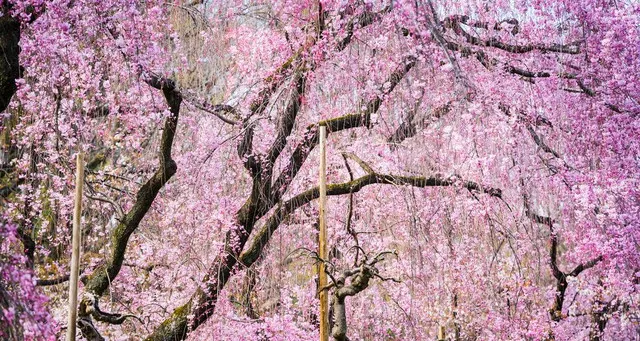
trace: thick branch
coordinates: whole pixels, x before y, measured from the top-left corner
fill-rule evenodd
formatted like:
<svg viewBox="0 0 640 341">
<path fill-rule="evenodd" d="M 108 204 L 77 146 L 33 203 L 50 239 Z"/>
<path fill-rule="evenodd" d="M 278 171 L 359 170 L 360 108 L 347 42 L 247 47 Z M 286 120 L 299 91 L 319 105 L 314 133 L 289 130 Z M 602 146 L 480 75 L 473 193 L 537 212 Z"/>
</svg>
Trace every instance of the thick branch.
<svg viewBox="0 0 640 341">
<path fill-rule="evenodd" d="M 352 223 L 353 214 L 354 198 L 354 193 L 350 191 L 348 200 L 347 215 L 345 225 L 346 231 L 353 237 L 355 244 L 355 248 L 356 252 L 354 258 L 354 265 L 358 263 L 359 256 L 360 246 L 358 235 L 353 228 Z M 342 154 L 344 160 L 345 166 L 348 172 L 350 181 L 354 181 L 354 175 L 352 170 L 345 154 Z"/>
<path fill-rule="evenodd" d="M 550 72 L 542 71 L 534 72 L 536 71 L 530 71 L 518 68 L 511 65 L 506 65 L 505 67 L 505 71 L 508 71 L 507 72 L 525 77 L 532 78 L 547 78 L 551 76 Z"/>
<path fill-rule="evenodd" d="M 342 153 L 342 155 L 345 160 L 345 164 L 348 165 L 347 161 L 346 163 L 347 158 L 349 158 L 356 162 L 364 171 L 370 174 L 375 173 L 371 166 L 356 155 L 352 153 L 348 152 L 349 153 Z M 352 174 L 349 175 L 351 175 L 351 180 L 353 180 Z M 351 173 L 350 170 L 348 171 Z"/>
<path fill-rule="evenodd" d="M 515 115 L 517 115 L 518 121 L 523 123 L 526 127 L 532 138 L 534 142 L 539 148 L 545 152 L 552 154 L 556 158 L 562 160 L 559 153 L 558 154 L 555 150 L 548 146 L 535 130 L 533 126 L 535 125 L 537 126 L 544 125 L 552 128 L 553 126 L 549 120 L 541 116 L 537 116 L 532 124 L 524 112 L 519 112 Z M 500 103 L 499 107 L 507 116 L 511 116 L 510 110 L 508 106 L 501 104 Z M 525 200 L 525 206 L 528 205 Z"/>
<path fill-rule="evenodd" d="M 252 153 L 252 146 L 254 134 L 254 122 L 250 119 L 260 116 L 266 109 L 274 92 L 281 86 L 286 79 L 287 74 L 293 66 L 296 60 L 299 60 L 301 53 L 306 49 L 303 47 L 287 60 L 269 76 L 264 81 L 264 87 L 259 91 L 257 97 L 250 103 L 250 116 L 243 118 L 243 126 L 244 134 L 237 147 L 237 151 L 238 155 L 243 161 L 245 168 L 254 176 L 260 171 L 258 163 Z"/>
<path fill-rule="evenodd" d="M 532 137 L 535 143 L 544 151 L 551 154 L 556 158 L 560 158 L 560 155 L 554 150 L 547 145 L 538 135 L 530 124 L 527 124 L 527 129 Z"/>
<path fill-rule="evenodd" d="M 105 340 L 95 327 L 92 321 L 90 316 L 80 316 L 77 322 L 78 327 L 86 340 L 91 341 L 105 341 Z"/>
<path fill-rule="evenodd" d="M 571 272 L 566 275 L 568 276 L 575 277 L 579 275 L 582 271 L 589 269 L 593 267 L 603 260 L 603 256 L 601 255 L 585 263 L 580 264 L 574 268 Z"/>
<path fill-rule="evenodd" d="M 251 117 L 248 117 L 243 120 L 243 128 L 244 132 L 243 137 L 238 143 L 237 150 L 238 156 L 242 159 L 244 166 L 250 173 L 253 176 L 259 172 L 258 165 L 253 155 L 251 155 L 252 151 L 252 146 L 253 142 L 254 132 L 255 123 L 251 121 Z"/>
<path fill-rule="evenodd" d="M 171 151 L 177 124 L 181 100 L 180 93 L 176 90 L 175 83 L 171 80 L 153 75 L 147 78 L 147 82 L 150 86 L 162 90 L 165 98 L 170 108 L 171 115 L 166 118 L 160 143 L 159 164 L 158 168 L 148 181 L 138 190 L 134 204 L 111 234 L 111 255 L 105 264 L 95 269 L 84 281 L 86 290 L 98 296 L 102 295 L 118 274 L 123 262 L 127 244 L 130 236 L 135 231 L 150 208 L 159 191 L 177 171 L 177 166 L 171 155 Z"/>
<path fill-rule="evenodd" d="M 363 28 L 371 24 L 376 21 L 379 21 L 383 15 L 387 13 L 391 10 L 391 6 L 387 6 L 379 12 L 372 12 L 366 11 L 349 21 L 347 25 L 346 30 L 347 34 L 343 39 L 338 42 L 337 46 L 337 50 L 340 51 L 344 50 L 348 44 L 352 41 L 353 35 L 356 27 Z"/>
<path fill-rule="evenodd" d="M 65 282 L 69 280 L 69 276 L 68 274 L 57 278 L 49 279 L 38 279 L 36 283 L 37 286 L 48 286 L 60 284 Z"/>
<path fill-rule="evenodd" d="M 294 78 L 295 87 L 292 91 L 290 96 L 289 103 L 282 115 L 277 130 L 277 136 L 268 153 L 268 158 L 269 164 L 273 164 L 287 144 L 287 139 L 291 133 L 294 127 L 295 121 L 300 110 L 302 98 L 305 91 L 305 84 L 306 76 L 304 71 L 299 71 Z"/>
<path fill-rule="evenodd" d="M 551 52 L 571 54 L 579 54 L 580 52 L 579 46 L 580 42 L 574 42 L 568 45 L 554 44 L 539 44 L 515 45 L 504 43 L 496 38 L 492 38 L 487 40 L 483 40 L 472 35 L 467 32 L 462 28 L 461 24 L 466 24 L 469 18 L 466 16 L 454 15 L 445 19 L 443 23 L 445 27 L 452 28 L 455 33 L 465 38 L 468 43 L 479 46 L 484 46 L 496 48 L 512 53 L 522 54 L 523 53 L 527 53 L 532 51 Z"/>
<path fill-rule="evenodd" d="M 141 322 L 142 322 L 139 318 L 133 315 L 122 314 L 105 312 L 101 310 L 98 304 L 98 297 L 94 295 L 90 294 L 85 294 L 79 308 L 81 313 L 79 314 L 84 320 L 86 322 L 92 323 L 90 316 L 94 318 L 97 321 L 114 325 L 119 325 L 125 322 L 127 318 L 134 318 Z M 93 329 L 97 332 L 97 330 Z"/>
<path fill-rule="evenodd" d="M 362 113 L 350 114 L 333 119 L 326 120 L 314 125 L 310 125 L 306 130 L 304 135 L 306 138 L 297 145 L 291 156 L 287 165 L 275 181 L 273 187 L 275 192 L 273 196 L 276 201 L 284 194 L 302 166 L 310 153 L 319 141 L 319 133 L 317 127 L 324 124 L 327 128 L 327 134 L 357 127 L 370 126 L 371 115 L 379 110 L 383 99 L 379 97 L 376 97 L 367 103 L 365 110 Z M 407 57 L 403 62 L 387 79 L 383 84 L 387 84 L 389 86 L 381 87 L 384 95 L 390 94 L 408 72 L 415 66 L 416 59 L 412 57 Z"/>
<path fill-rule="evenodd" d="M 416 135 L 418 131 L 417 128 L 426 128 L 429 124 L 428 120 L 433 120 L 438 119 L 450 112 L 451 108 L 451 101 L 445 105 L 437 108 L 421 122 L 421 124 L 415 122 L 416 110 L 411 110 L 405 119 L 387 140 L 388 143 L 397 144 L 395 145 L 402 143 L 405 139 L 410 138 Z"/>
<path fill-rule="evenodd" d="M 187 303 L 175 310 L 172 315 L 159 326 L 144 340 L 182 340 L 186 338 L 188 332 L 194 330 L 207 321 L 212 316 L 220 293 L 230 278 L 232 271 L 238 260 L 238 256 L 243 249 L 254 226 L 256 221 L 271 209 L 271 203 L 265 199 L 263 182 L 259 174 L 254 179 L 250 196 L 236 214 L 236 226 L 228 230 L 225 236 L 224 245 L 208 270 L 202 282 L 202 287 L 198 288 Z"/>
<path fill-rule="evenodd" d="M 405 185 L 419 187 L 433 187 L 452 186 L 458 184 L 471 191 L 476 191 L 485 193 L 495 197 L 501 197 L 501 191 L 498 189 L 484 187 L 474 182 L 468 181 L 457 182 L 453 180 L 439 177 L 416 177 L 371 173 L 349 182 L 327 185 L 327 195 L 340 195 L 353 193 L 357 192 L 368 185 L 379 184 Z M 257 259 L 268 243 L 272 234 L 286 217 L 294 211 L 319 197 L 319 188 L 315 187 L 293 197 L 277 207 L 275 212 L 271 215 L 264 225 L 257 233 L 252 243 L 240 256 L 240 262 L 247 267 L 251 266 Z"/>
</svg>

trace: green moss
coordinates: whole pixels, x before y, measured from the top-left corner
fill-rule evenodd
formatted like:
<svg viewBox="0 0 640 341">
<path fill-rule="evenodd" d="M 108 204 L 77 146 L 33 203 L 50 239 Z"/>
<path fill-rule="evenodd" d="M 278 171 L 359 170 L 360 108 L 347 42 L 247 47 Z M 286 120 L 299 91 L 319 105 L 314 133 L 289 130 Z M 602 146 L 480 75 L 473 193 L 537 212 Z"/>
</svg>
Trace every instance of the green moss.
<svg viewBox="0 0 640 341">
<path fill-rule="evenodd" d="M 94 171 L 104 164 L 107 160 L 106 155 L 102 152 L 98 152 L 86 165 L 87 169 Z"/>
<path fill-rule="evenodd" d="M 175 309 L 170 318 L 166 319 L 155 331 L 154 333 L 145 339 L 145 341 L 166 341 L 179 339 L 182 340 L 186 335 L 188 327 L 188 315 L 191 310 L 192 301 L 189 302 Z"/>
</svg>

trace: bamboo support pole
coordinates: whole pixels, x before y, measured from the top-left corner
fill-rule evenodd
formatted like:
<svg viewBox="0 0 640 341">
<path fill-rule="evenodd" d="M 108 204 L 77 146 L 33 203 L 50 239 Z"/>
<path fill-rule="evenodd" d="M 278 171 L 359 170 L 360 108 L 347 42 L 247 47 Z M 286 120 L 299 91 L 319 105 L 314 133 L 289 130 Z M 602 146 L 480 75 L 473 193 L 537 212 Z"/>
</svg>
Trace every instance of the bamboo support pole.
<svg viewBox="0 0 640 341">
<path fill-rule="evenodd" d="M 319 205 L 319 248 L 318 253 L 321 260 L 327 260 L 327 252 L 326 239 L 327 235 L 326 228 L 325 212 L 326 208 L 326 126 L 320 126 L 320 139 L 319 143 L 320 149 L 319 189 L 320 190 Z M 328 290 L 324 289 L 319 292 L 320 306 L 320 312 L 319 316 L 320 322 L 320 341 L 329 341 L 328 302 Z M 319 267 L 319 288 L 326 288 L 327 284 L 327 276 L 325 270 L 325 266 L 324 262 L 320 262 Z"/>
<path fill-rule="evenodd" d="M 446 341 L 445 336 L 445 326 L 438 326 L 438 341 Z"/>
<path fill-rule="evenodd" d="M 76 331 L 77 307 L 77 296 L 78 286 L 81 233 L 81 225 L 80 227 L 82 209 L 81 204 L 83 187 L 84 173 L 84 169 L 83 152 L 78 152 L 76 159 L 76 177 L 75 200 L 73 218 L 72 247 L 71 267 L 69 287 L 69 309 L 68 318 L 67 341 L 75 341 Z"/>
</svg>

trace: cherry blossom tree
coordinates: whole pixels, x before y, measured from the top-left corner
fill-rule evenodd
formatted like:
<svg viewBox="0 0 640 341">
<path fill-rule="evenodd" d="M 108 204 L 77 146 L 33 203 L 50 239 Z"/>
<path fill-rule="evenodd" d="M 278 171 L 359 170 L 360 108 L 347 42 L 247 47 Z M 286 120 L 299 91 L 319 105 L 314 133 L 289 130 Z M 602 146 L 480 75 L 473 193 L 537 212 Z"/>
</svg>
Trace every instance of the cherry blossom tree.
<svg viewBox="0 0 640 341">
<path fill-rule="evenodd" d="M 640 105 L 640 6 L 628 1 L 328 1 L 161 1 L 17 0 L 0 2 L 0 109 L 2 113 L 2 212 L 12 223 L 23 247 L 17 259 L 49 298 L 45 309 L 35 289 L 21 281 L 26 302 L 38 302 L 38 317 L 30 320 L 47 337 L 56 331 L 38 325 L 65 319 L 75 152 L 83 150 L 87 158 L 79 328 L 84 339 L 215 340 L 309 340 L 318 338 L 317 293 L 314 265 L 324 261 L 331 274 L 335 339 L 394 340 L 434 338 L 439 325 L 445 327 L 450 340 L 511 339 L 515 340 L 630 339 L 639 334 L 640 236 L 639 167 Z M 328 127 L 329 259 L 317 259 L 307 251 L 316 249 L 318 126 Z"/>
<path fill-rule="evenodd" d="M 36 280 L 32 271 L 26 267 L 25 255 L 20 250 L 20 243 L 14 225 L 2 224 L 0 228 L 0 232 L 3 238 L 0 248 L 0 306 L 2 310 L 0 317 L 0 336 L 4 339 L 36 339 L 51 340 L 55 339 L 55 325 L 45 306 L 46 302 L 46 297 L 36 289 Z"/>
</svg>

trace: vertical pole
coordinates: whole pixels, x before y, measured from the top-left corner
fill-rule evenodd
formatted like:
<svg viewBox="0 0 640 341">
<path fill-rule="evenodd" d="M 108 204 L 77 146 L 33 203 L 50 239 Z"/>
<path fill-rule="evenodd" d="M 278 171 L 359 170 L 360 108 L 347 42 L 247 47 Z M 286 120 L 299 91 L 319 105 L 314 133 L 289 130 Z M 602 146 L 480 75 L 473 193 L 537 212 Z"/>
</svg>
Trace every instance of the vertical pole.
<svg viewBox="0 0 640 341">
<path fill-rule="evenodd" d="M 76 331 L 77 307 L 77 293 L 78 287 L 79 265 L 80 242 L 81 234 L 80 222 L 81 220 L 81 204 L 83 184 L 84 174 L 83 152 L 78 152 L 76 159 L 76 177 L 75 200 L 73 218 L 72 247 L 71 268 L 69 290 L 69 309 L 67 335 L 67 341 L 75 341 Z"/>
<path fill-rule="evenodd" d="M 326 126 L 323 125 L 319 127 L 320 136 L 319 140 L 320 148 L 319 190 L 319 248 L 318 252 L 319 256 L 322 260 L 327 260 L 326 231 L 325 208 L 326 210 Z M 328 290 L 324 289 L 319 292 L 320 306 L 320 312 L 319 316 L 320 322 L 320 341 L 328 341 L 329 337 L 328 304 Z M 326 288 L 327 284 L 327 276 L 325 270 L 325 266 L 324 262 L 320 262 L 319 269 L 319 288 Z"/>
<path fill-rule="evenodd" d="M 445 336 L 445 326 L 438 326 L 438 341 L 446 341 Z"/>
</svg>

